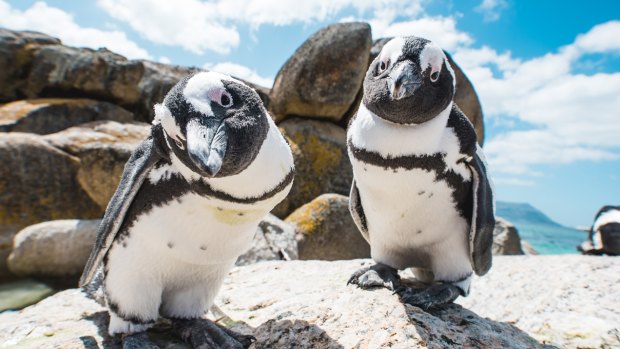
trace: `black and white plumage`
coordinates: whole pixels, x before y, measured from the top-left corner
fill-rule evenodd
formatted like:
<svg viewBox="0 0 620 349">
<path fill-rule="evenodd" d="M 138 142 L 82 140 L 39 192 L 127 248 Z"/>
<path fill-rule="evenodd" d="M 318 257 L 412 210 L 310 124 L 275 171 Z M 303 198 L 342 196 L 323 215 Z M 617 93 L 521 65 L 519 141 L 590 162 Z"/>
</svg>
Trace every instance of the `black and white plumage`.
<svg viewBox="0 0 620 349">
<path fill-rule="evenodd" d="M 608 205 L 601 208 L 597 213 L 595 217 L 589 233 L 588 239 L 576 248 L 584 254 L 603 255 L 601 254 L 616 255 L 620 255 L 620 206 L 614 206 Z"/>
<path fill-rule="evenodd" d="M 362 287 L 385 286 L 398 289 L 403 301 L 427 308 L 453 300 L 460 294 L 466 296 L 469 291 L 472 274 L 484 275 L 491 266 L 491 251 L 494 223 L 494 202 L 491 182 L 488 177 L 483 153 L 477 144 L 475 130 L 469 121 L 453 102 L 455 87 L 455 76 L 442 50 L 433 42 L 416 37 L 394 38 L 384 46 L 380 54 L 371 64 L 364 81 L 363 103 L 349 126 L 347 134 L 349 156 L 353 165 L 354 178 L 350 198 L 350 210 L 357 226 L 371 246 L 371 255 L 378 265 L 355 272 L 349 281 Z M 423 290 L 400 287 L 397 270 L 411 268 L 418 280 L 435 285 Z"/>
<path fill-rule="evenodd" d="M 127 163 L 119 186 L 108 206 L 100 227 L 95 245 L 80 281 L 80 287 L 90 284 L 98 270 L 103 270 L 103 289 L 110 314 L 109 334 L 134 333 L 146 330 L 161 316 L 176 319 L 192 319 L 201 317 L 208 311 L 224 279 L 239 255 L 250 247 L 258 223 L 278 203 L 285 198 L 291 187 L 294 174 L 292 153 L 287 143 L 265 109 L 257 93 L 242 82 L 222 74 L 211 72 L 200 72 L 187 77 L 174 86 L 161 104 L 156 105 L 151 136 L 136 149 Z"/>
</svg>

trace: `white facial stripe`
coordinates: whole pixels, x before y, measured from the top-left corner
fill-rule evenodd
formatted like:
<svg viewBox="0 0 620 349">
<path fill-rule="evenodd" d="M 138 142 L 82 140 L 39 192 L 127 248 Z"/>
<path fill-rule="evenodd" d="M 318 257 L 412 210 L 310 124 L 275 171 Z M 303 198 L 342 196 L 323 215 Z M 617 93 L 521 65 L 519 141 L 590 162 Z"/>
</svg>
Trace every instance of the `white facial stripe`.
<svg viewBox="0 0 620 349">
<path fill-rule="evenodd" d="M 210 105 L 211 100 L 208 96 L 214 94 L 210 91 L 217 89 L 224 89 L 224 86 L 222 82 L 222 78 L 223 74 L 211 72 L 201 72 L 189 79 L 186 86 L 183 91 L 183 95 L 187 102 L 191 104 L 196 110 L 207 116 L 214 116 Z"/>
<path fill-rule="evenodd" d="M 443 63 L 445 59 L 445 56 L 442 49 L 436 44 L 432 42 L 428 42 L 424 47 L 419 57 L 420 60 L 419 65 L 424 72 L 430 65 L 432 72 L 438 71 L 440 72 Z"/>
<path fill-rule="evenodd" d="M 165 105 L 161 104 L 157 104 L 154 106 L 155 116 L 153 122 L 154 125 L 161 124 L 168 135 L 172 138 L 180 141 L 185 139 L 182 134 L 180 129 L 176 123 L 169 109 Z"/>
<path fill-rule="evenodd" d="M 381 51 L 380 58 L 381 61 L 385 61 L 389 59 L 389 62 L 392 63 L 398 60 L 398 59 L 402 54 L 403 47 L 405 43 L 405 39 L 401 37 L 396 37 L 385 44 Z"/>
<path fill-rule="evenodd" d="M 212 98 L 220 97 L 225 89 L 222 81 L 225 80 L 248 86 L 242 82 L 227 75 L 216 72 L 202 72 L 193 76 L 188 82 L 183 92 L 184 97 L 188 103 L 192 104 L 196 110 L 208 116 L 213 116 L 213 112 L 210 105 Z"/>
</svg>

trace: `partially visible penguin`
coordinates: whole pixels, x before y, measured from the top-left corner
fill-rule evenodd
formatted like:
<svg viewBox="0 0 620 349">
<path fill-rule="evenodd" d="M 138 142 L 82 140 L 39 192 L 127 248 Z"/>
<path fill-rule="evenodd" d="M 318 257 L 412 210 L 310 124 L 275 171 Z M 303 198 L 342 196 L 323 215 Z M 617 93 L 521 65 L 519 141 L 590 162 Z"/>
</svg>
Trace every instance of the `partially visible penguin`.
<svg viewBox="0 0 620 349">
<path fill-rule="evenodd" d="M 451 302 L 460 295 L 468 295 L 473 272 L 481 276 L 490 269 L 493 232 L 495 219 L 493 193 L 482 150 L 477 144 L 474 128 L 453 101 L 455 90 L 455 77 L 443 51 L 431 41 L 416 37 L 398 37 L 388 42 L 369 67 L 363 86 L 363 103 L 348 128 L 347 143 L 354 174 L 350 197 L 350 210 L 356 224 L 371 247 L 371 255 L 376 265 L 359 270 L 348 281 L 363 288 L 383 286 L 396 290 L 402 301 L 427 309 Z M 398 270 L 411 268 L 417 279 L 429 285 L 425 288 L 415 289 L 401 285 Z"/>
<path fill-rule="evenodd" d="M 156 104 L 151 136 L 136 148 L 126 165 L 119 185 L 107 208 L 99 229 L 95 245 L 80 281 L 80 286 L 94 289 L 99 278 L 110 315 L 109 334 L 124 334 L 124 345 L 130 347 L 132 342 L 144 341 L 146 337 L 141 333 L 153 325 L 160 316 L 170 318 L 176 331 L 193 347 L 224 348 L 240 348 L 249 346 L 254 337 L 240 335 L 200 317 L 208 311 L 224 279 L 239 255 L 249 248 L 259 222 L 290 190 L 294 176 L 293 159 L 290 148 L 264 107 L 257 93 L 242 82 L 222 74 L 211 72 L 199 72 L 183 79 L 170 90 L 162 104 Z"/>
<path fill-rule="evenodd" d="M 576 248 L 584 254 L 588 254 L 599 255 L 606 254 L 614 256 L 620 254 L 620 206 L 612 206 L 608 205 L 601 208 L 596 215 L 587 240 Z"/>
</svg>

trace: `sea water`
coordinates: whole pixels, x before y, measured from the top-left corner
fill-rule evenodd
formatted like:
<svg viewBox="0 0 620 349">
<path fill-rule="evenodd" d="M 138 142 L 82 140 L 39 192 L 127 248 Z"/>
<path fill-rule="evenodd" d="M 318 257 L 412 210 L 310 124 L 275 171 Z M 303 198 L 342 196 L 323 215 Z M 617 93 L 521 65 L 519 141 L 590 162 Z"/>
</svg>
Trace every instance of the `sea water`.
<svg viewBox="0 0 620 349">
<path fill-rule="evenodd" d="M 536 224 L 520 222 L 511 222 L 515 225 L 522 240 L 526 240 L 539 254 L 556 254 L 579 253 L 575 247 L 587 239 L 589 233 L 562 226 L 555 226 L 543 224 Z"/>
</svg>

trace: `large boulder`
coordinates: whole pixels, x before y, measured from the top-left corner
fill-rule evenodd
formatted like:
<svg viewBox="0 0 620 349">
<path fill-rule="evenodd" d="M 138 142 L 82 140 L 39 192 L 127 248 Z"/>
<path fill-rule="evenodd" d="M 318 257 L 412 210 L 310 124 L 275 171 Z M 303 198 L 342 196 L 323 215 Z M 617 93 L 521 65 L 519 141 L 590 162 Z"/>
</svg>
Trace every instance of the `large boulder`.
<svg viewBox="0 0 620 349">
<path fill-rule="evenodd" d="M 80 159 L 49 144 L 41 136 L 23 133 L 0 133 L 0 194 L 0 271 L 1 276 L 5 270 L 5 258 L 11 248 L 13 237 L 17 231 L 27 226 L 44 221 L 79 217 L 87 219 L 100 217 L 103 212 L 102 208 L 94 202 L 79 184 L 77 178 L 80 167 Z"/>
<path fill-rule="evenodd" d="M 216 299 L 218 318 L 224 318 L 223 323 L 233 323 L 232 329 L 257 336 L 253 348 L 437 348 L 550 348 L 549 343 L 564 348 L 607 348 L 618 347 L 617 327 L 620 317 L 617 301 L 620 260 L 611 258 L 592 258 L 577 255 L 565 256 L 497 256 L 490 274 L 474 280 L 472 292 L 467 298 L 459 298 L 458 302 L 427 313 L 413 306 L 403 306 L 392 292 L 385 289 L 367 291 L 345 284 L 351 273 L 372 262 L 357 260 L 332 262 L 318 261 L 266 262 L 232 269 Z M 7 346 L 30 348 L 120 348 L 120 339 L 107 336 L 108 312 L 77 289 L 61 292 L 19 312 L 0 312 L 0 342 Z M 148 336 L 163 348 L 186 348 L 169 331 L 169 327 L 163 320 Z"/>
<path fill-rule="evenodd" d="M 495 227 L 493 234 L 493 242 L 492 251 L 493 255 L 523 255 L 524 253 L 521 244 L 521 240 L 517 230 L 513 224 L 500 217 L 496 217 Z"/>
<path fill-rule="evenodd" d="M 120 123 L 113 121 L 98 121 L 70 128 L 43 138 L 57 148 L 79 159 L 79 167 L 75 179 L 80 186 L 94 202 L 98 204 L 101 210 L 105 209 L 119 182 L 126 162 L 134 149 L 150 134 L 150 125 L 138 122 L 126 123 Z M 77 216 L 72 218 L 87 218 L 85 217 Z"/>
<path fill-rule="evenodd" d="M 153 105 L 160 102 L 172 86 L 185 76 L 202 69 L 191 67 L 186 67 L 164 64 L 143 60 L 129 60 L 122 56 L 103 48 L 98 50 L 62 46 L 60 40 L 36 32 L 23 32 L 0 29 L 0 66 L 5 68 L 0 73 L 0 103 L 24 98 L 57 97 L 79 98 L 84 97 L 115 103 L 134 113 L 135 119 L 150 122 L 154 116 Z M 250 84 L 255 87 L 265 102 L 267 102 L 268 89 Z"/>
<path fill-rule="evenodd" d="M 332 24 L 322 29 L 313 35 L 302 44 L 288 60 L 277 74 L 270 96 L 270 109 L 278 122 L 291 115 L 304 116 L 339 121 L 347 111 L 353 103 L 363 81 L 368 64 L 368 56 L 372 43 L 370 26 L 365 23 L 354 22 Z"/>
<path fill-rule="evenodd" d="M 60 40 L 41 33 L 26 31 L 18 32 L 0 28 L 0 68 L 0 102 L 4 102 L 19 99 L 24 96 L 20 91 L 25 85 L 29 70 L 31 66 L 31 53 L 34 48 L 46 45 L 56 45 L 60 44 Z"/>
<path fill-rule="evenodd" d="M 69 278 L 79 276 L 82 272 L 96 238 L 97 229 L 100 220 L 58 220 L 32 225 L 22 230 L 15 236 L 13 249 L 7 261 L 10 271 L 15 274 L 21 276 L 52 278 Z"/>
<path fill-rule="evenodd" d="M 262 261 L 273 260 L 294 260 L 298 259 L 298 251 L 294 227 L 273 215 L 269 214 L 259 223 L 251 248 L 237 259 L 236 265 L 246 265 Z"/>
<path fill-rule="evenodd" d="M 346 132 L 340 127 L 330 122 L 297 118 L 292 118 L 280 123 L 280 129 L 289 142 L 293 153 L 296 171 L 296 175 L 289 195 L 274 209 L 273 213 L 280 218 L 284 218 L 291 212 L 302 205 L 307 203 L 323 193 L 336 193 L 348 196 L 353 176 L 352 168 L 348 158 L 346 143 Z"/>
<path fill-rule="evenodd" d="M 304 260 L 316 259 L 321 260 L 333 260 L 366 258 L 370 257 L 370 247 L 357 228 L 348 209 L 348 197 L 337 194 L 323 194 L 307 204 L 299 208 L 287 217 L 285 221 L 294 225 L 297 236 L 299 259 Z"/>
<path fill-rule="evenodd" d="M 454 99 L 454 101 L 473 124 L 477 134 L 477 140 L 480 145 L 482 145 L 484 141 L 484 121 L 480 102 L 471 82 L 464 73 L 448 52 L 444 51 L 455 73 L 456 79 L 456 89 Z M 370 63 L 378 55 L 385 44 L 393 38 L 382 38 L 375 40 L 370 51 Z M 356 104 L 359 105 L 359 100 Z"/>
<path fill-rule="evenodd" d="M 51 98 L 47 99 L 36 99 L 16 101 L 0 106 L 0 132 L 24 132 L 40 134 L 48 134 L 60 131 L 69 127 L 97 120 L 112 120 L 120 122 L 128 122 L 133 120 L 133 114 L 122 108 L 110 103 L 87 99 L 74 99 Z"/>
</svg>

